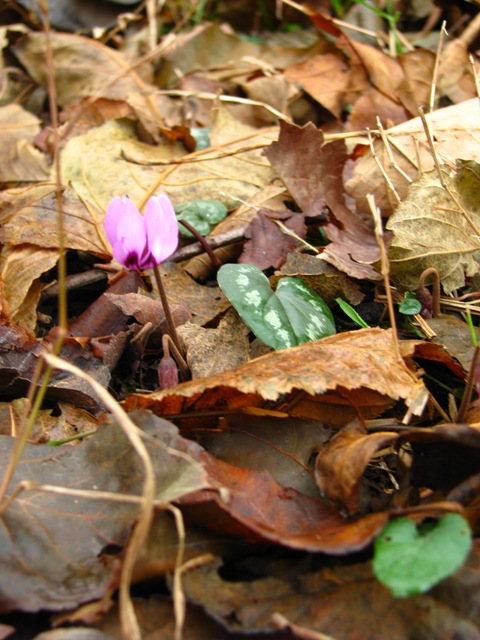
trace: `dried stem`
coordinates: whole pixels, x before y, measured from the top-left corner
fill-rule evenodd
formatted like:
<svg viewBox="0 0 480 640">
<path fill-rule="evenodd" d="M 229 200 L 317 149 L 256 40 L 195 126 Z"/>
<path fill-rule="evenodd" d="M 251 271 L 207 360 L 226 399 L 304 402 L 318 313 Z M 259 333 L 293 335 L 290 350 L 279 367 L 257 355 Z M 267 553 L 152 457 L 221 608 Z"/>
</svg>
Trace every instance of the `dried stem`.
<svg viewBox="0 0 480 640">
<path fill-rule="evenodd" d="M 446 23 L 447 22 L 443 21 L 440 32 L 435 61 L 432 77 L 430 97 L 429 106 L 430 112 L 433 112 L 435 104 L 435 98 L 439 65 L 440 57 L 443 46 L 444 38 L 445 35 L 448 35 L 446 31 Z"/>
<path fill-rule="evenodd" d="M 385 246 L 381 217 L 372 194 L 366 196 L 374 220 L 375 228 L 375 234 L 380 251 L 381 263 L 381 271 L 383 275 L 389 313 L 391 326 L 393 334 L 393 344 L 396 357 L 399 362 L 403 362 L 398 341 L 395 313 L 389 279 L 389 265 L 388 258 Z"/>
<path fill-rule="evenodd" d="M 141 509 L 131 535 L 124 557 L 119 589 L 120 617 L 122 628 L 122 637 L 129 640 L 141 640 L 141 634 L 130 595 L 130 589 L 135 562 L 149 532 L 153 514 L 156 480 L 152 462 L 139 430 L 122 408 L 98 382 L 79 368 L 51 354 L 44 354 L 43 358 L 51 368 L 56 368 L 69 372 L 86 381 L 92 388 L 111 412 L 124 432 L 130 443 L 142 462 L 144 473 L 143 489 L 141 497 Z"/>
<path fill-rule="evenodd" d="M 47 85 L 50 115 L 52 124 L 53 144 L 54 151 L 53 164 L 58 230 L 59 253 L 58 266 L 58 300 L 59 326 L 53 351 L 57 356 L 60 352 L 67 329 L 66 264 L 65 239 L 63 208 L 63 190 L 61 174 L 59 126 L 57 97 L 51 27 L 49 19 L 49 8 L 46 0 L 39 0 L 39 8 L 41 13 L 46 45 Z M 13 476 L 14 472 L 46 394 L 52 371 L 50 367 L 45 367 L 43 362 L 38 361 L 29 389 L 26 407 L 20 419 L 20 433 L 17 437 L 9 462 L 0 486 L 0 501 L 2 500 Z M 39 390 L 38 385 L 41 375 L 45 369 L 45 373 Z"/>
</svg>

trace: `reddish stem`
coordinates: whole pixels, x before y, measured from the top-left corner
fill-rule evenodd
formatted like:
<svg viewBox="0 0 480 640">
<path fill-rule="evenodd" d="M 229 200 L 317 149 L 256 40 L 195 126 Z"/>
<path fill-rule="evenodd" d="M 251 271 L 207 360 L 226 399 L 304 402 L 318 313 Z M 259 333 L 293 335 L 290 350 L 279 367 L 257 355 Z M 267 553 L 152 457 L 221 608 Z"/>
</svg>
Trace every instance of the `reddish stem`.
<svg viewBox="0 0 480 640">
<path fill-rule="evenodd" d="M 220 261 L 204 237 L 189 223 L 184 220 L 180 219 L 179 221 L 195 238 L 202 246 L 205 251 L 209 257 L 215 270 L 219 270 L 222 265 Z"/>
</svg>

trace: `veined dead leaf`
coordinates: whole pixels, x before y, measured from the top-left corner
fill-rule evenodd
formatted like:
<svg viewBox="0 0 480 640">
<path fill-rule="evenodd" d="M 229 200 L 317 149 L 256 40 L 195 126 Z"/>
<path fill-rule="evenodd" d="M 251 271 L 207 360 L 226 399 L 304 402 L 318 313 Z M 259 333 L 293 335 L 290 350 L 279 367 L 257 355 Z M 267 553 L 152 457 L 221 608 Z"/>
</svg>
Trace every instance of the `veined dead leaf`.
<svg viewBox="0 0 480 640">
<path fill-rule="evenodd" d="M 0 536 L 0 556 L 3 568 L 0 578 L 0 612 L 16 609 L 33 612 L 46 607 L 53 611 L 70 608 L 102 596 L 114 569 L 102 560 L 101 552 L 109 544 L 122 546 L 127 540 L 132 524 L 138 515 L 139 505 L 127 499 L 138 496 L 143 474 L 138 457 L 117 424 L 108 424 L 78 447 L 54 447 L 27 444 L 15 475 L 13 488 L 21 481 L 58 486 L 64 493 L 56 494 L 32 489 L 19 495 L 3 514 Z M 155 466 L 156 499 L 164 504 L 209 485 L 207 475 L 195 458 L 201 447 L 180 437 L 173 425 L 150 415 L 140 413 L 133 417 L 147 435 L 146 446 Z M 3 437 L 0 441 L 0 458 L 5 469 L 11 453 L 14 439 Z M 118 502 L 111 498 L 93 499 L 98 491 L 118 494 Z M 94 493 L 91 497 L 68 495 L 68 489 Z"/>
<path fill-rule="evenodd" d="M 373 406 L 378 413 L 396 400 L 403 399 L 408 404 L 418 391 L 419 383 L 403 363 L 398 361 L 393 348 L 391 331 L 374 328 L 339 334 L 292 348 L 271 353 L 231 370 L 182 384 L 172 389 L 154 393 L 148 396 L 133 394 L 123 402 L 127 410 L 139 407 L 151 409 L 155 413 L 163 415 L 182 414 L 187 418 L 189 412 L 227 411 L 266 406 L 266 401 L 272 401 L 283 410 L 299 417 L 312 417 L 312 409 L 306 402 L 304 414 L 296 401 L 315 398 L 327 404 L 340 404 L 345 423 L 352 417 L 348 410 L 364 411 Z M 413 352 L 414 344 L 409 342 L 409 347 Z M 315 410 L 321 413 L 325 405 Z M 423 388 L 425 401 L 427 391 Z"/>
<path fill-rule="evenodd" d="M 33 140 L 40 130 L 40 123 L 39 119 L 16 104 L 0 106 L 0 142 L 2 150 L 2 161 L 0 165 L 0 183 L 17 182 L 34 182 L 47 179 L 49 174 L 49 167 L 46 157 L 37 149 L 33 145 Z"/>
<path fill-rule="evenodd" d="M 259 130 L 242 124 L 229 115 L 225 110 L 220 109 L 210 135 L 212 148 L 191 154 L 195 162 L 189 163 L 181 143 L 173 144 L 167 141 L 154 146 L 139 141 L 135 131 L 134 123 L 128 120 L 110 121 L 99 127 L 68 141 L 62 153 L 62 174 L 65 181 L 71 181 L 78 193 L 90 201 L 96 202 L 100 207 L 106 207 L 112 196 L 128 193 L 132 200 L 139 202 L 155 185 L 169 196 L 175 204 L 202 199 L 218 199 L 229 207 L 238 205 L 238 198 L 245 200 L 257 193 L 271 181 L 274 172 L 261 155 L 262 148 L 271 142 L 276 132 L 276 127 Z M 233 154 L 225 156 L 225 151 Z"/>
<path fill-rule="evenodd" d="M 29 244 L 44 248 L 58 248 L 59 244 L 58 217 L 54 183 L 43 183 L 24 189 L 10 189 L 0 193 L 0 242 L 9 245 Z M 103 230 L 103 214 L 93 206 L 86 207 L 70 187 L 65 187 L 62 193 L 62 198 L 65 230 L 64 244 L 67 249 L 75 249 L 107 255 L 111 252 Z"/>
<path fill-rule="evenodd" d="M 457 173 L 452 177 L 445 172 L 444 178 L 447 189 L 443 188 L 436 172 L 428 172 L 410 186 L 408 196 L 398 207 L 387 223 L 387 228 L 393 231 L 394 236 L 391 242 L 389 251 L 391 270 L 396 282 L 409 290 L 417 287 L 419 275 L 428 267 L 433 267 L 438 270 L 444 289 L 447 294 L 464 285 L 465 275 L 472 276 L 480 270 L 475 254 L 480 248 L 480 165 L 473 161 L 457 160 Z"/>
</svg>

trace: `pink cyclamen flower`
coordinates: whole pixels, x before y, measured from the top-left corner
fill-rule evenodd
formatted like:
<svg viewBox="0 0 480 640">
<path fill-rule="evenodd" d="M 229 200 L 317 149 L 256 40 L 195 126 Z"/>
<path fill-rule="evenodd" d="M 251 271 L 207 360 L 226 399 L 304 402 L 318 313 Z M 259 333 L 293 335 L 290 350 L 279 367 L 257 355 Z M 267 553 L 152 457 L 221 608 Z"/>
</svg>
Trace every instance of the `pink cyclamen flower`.
<svg viewBox="0 0 480 640">
<path fill-rule="evenodd" d="M 155 267 L 172 255 L 178 246 L 178 223 L 172 203 L 166 194 L 149 198 L 144 217 L 127 196 L 113 198 L 108 206 L 104 222 L 104 226 L 107 237 L 111 244 L 114 258 L 129 270 L 141 270 Z"/>
</svg>

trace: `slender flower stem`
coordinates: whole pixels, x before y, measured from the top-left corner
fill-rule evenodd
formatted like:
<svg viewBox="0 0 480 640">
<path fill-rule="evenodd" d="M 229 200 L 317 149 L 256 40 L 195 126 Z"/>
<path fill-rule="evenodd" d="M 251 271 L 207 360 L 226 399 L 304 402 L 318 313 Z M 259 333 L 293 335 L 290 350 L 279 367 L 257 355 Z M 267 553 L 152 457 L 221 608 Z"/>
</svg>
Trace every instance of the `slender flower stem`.
<svg viewBox="0 0 480 640">
<path fill-rule="evenodd" d="M 160 272 L 157 264 L 153 269 L 162 305 L 164 310 L 168 333 L 172 339 L 173 343 L 181 355 L 183 353 L 173 319 L 165 290 Z"/>
<path fill-rule="evenodd" d="M 183 225 L 195 238 L 202 246 L 205 251 L 209 257 L 211 261 L 213 266 L 217 271 L 222 265 L 220 261 L 204 237 L 189 223 L 184 220 L 180 219 L 179 223 Z"/>
</svg>

